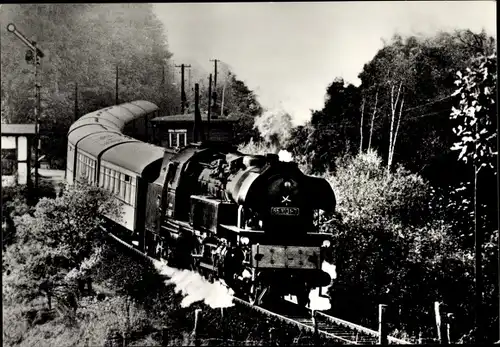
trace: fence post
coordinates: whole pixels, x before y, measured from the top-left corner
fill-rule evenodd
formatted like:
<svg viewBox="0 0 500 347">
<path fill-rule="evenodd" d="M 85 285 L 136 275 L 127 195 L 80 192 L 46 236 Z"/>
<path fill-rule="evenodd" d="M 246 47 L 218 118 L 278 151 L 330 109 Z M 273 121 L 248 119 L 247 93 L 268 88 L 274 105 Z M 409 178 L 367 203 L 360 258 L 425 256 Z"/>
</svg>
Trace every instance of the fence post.
<svg viewBox="0 0 500 347">
<path fill-rule="evenodd" d="M 454 317 L 453 313 L 447 313 L 447 318 L 446 323 L 447 329 L 447 339 L 448 343 L 451 343 L 451 323 Z"/>
<path fill-rule="evenodd" d="M 318 322 L 316 314 L 316 310 L 312 310 L 312 320 L 314 328 L 314 336 L 315 344 L 318 345 L 319 345 L 319 335 L 318 326 Z"/>
<path fill-rule="evenodd" d="M 163 327 L 162 330 L 161 335 L 162 333 L 162 346 L 167 346 L 169 345 L 168 336 L 168 329 L 167 327 Z"/>
<path fill-rule="evenodd" d="M 385 320 L 385 314 L 387 306 L 386 304 L 379 304 L 379 339 L 378 344 L 382 345 L 386 345 L 388 344 L 387 333 L 387 325 Z"/>
<path fill-rule="evenodd" d="M 269 335 L 270 345 L 272 346 L 276 346 L 277 344 L 276 333 L 275 328 L 271 327 L 269 330 Z"/>
<path fill-rule="evenodd" d="M 195 312 L 195 319 L 193 333 L 195 340 L 195 345 L 197 346 L 201 345 L 200 344 L 198 333 L 198 323 L 200 314 L 202 310 L 200 309 L 196 309 Z"/>
<path fill-rule="evenodd" d="M 221 323 L 223 339 L 224 346 L 227 346 L 228 339 L 227 338 L 227 331 L 224 316 L 224 309 L 225 308 L 221 307 Z"/>
<path fill-rule="evenodd" d="M 447 324 L 446 319 L 446 315 L 444 311 L 444 306 L 441 302 L 435 301 L 434 305 L 435 315 L 436 324 L 438 339 L 440 344 L 448 344 Z"/>
</svg>

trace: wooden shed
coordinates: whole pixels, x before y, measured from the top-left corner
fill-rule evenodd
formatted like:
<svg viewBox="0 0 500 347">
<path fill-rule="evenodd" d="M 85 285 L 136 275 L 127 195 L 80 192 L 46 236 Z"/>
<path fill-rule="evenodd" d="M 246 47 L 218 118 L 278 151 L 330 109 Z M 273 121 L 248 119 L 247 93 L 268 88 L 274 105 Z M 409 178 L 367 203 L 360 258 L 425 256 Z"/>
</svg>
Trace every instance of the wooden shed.
<svg viewBox="0 0 500 347">
<path fill-rule="evenodd" d="M 194 113 L 189 114 L 164 116 L 151 119 L 153 131 L 153 142 L 166 148 L 173 148 L 186 146 L 189 143 L 195 142 L 194 133 Z M 201 114 L 202 121 L 201 128 L 205 135 L 205 139 L 216 142 L 219 141 L 232 141 L 234 137 L 233 125 L 239 120 L 236 118 L 218 118 L 211 117 L 209 124 L 207 114 Z"/>
</svg>

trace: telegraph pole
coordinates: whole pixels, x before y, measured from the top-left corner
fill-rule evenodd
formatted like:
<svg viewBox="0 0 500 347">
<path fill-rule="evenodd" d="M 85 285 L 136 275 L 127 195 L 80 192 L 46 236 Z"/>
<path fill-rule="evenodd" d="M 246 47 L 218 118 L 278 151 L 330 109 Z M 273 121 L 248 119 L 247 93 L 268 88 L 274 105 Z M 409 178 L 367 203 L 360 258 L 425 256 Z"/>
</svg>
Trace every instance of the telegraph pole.
<svg viewBox="0 0 500 347">
<path fill-rule="evenodd" d="M 213 97 L 213 106 L 215 109 L 217 97 L 217 88 L 216 90 L 217 84 L 217 64 L 219 60 L 217 59 L 211 59 L 213 60 L 209 60 L 214 62 L 214 80 Z"/>
<path fill-rule="evenodd" d="M 166 66 L 162 65 L 162 82 L 161 84 L 163 88 L 165 84 L 165 67 Z"/>
<path fill-rule="evenodd" d="M 75 97 L 74 114 L 74 121 L 78 120 L 78 83 L 75 83 Z"/>
<path fill-rule="evenodd" d="M 119 97 L 118 99 L 119 92 L 118 87 L 119 89 L 119 81 L 118 68 L 118 64 L 116 67 L 115 90 L 115 104 L 118 105 Z"/>
<path fill-rule="evenodd" d="M 193 132 L 194 136 L 194 142 L 203 141 L 204 141 L 204 135 L 202 121 L 201 114 L 199 106 L 199 84 L 195 83 L 194 91 L 195 93 L 195 119 Z"/>
<path fill-rule="evenodd" d="M 35 154 L 35 188 L 38 188 L 39 184 L 38 185 L 39 180 L 38 169 L 39 164 L 38 162 L 40 145 L 39 130 L 39 118 L 41 110 L 40 91 L 40 84 L 38 80 L 38 67 L 39 61 L 37 53 L 36 42 L 32 41 L 34 48 L 34 53 L 35 87 L 36 104 L 35 111 Z"/>
<path fill-rule="evenodd" d="M 221 107 L 220 116 L 223 117 L 224 101 L 225 93 L 226 83 L 224 83 L 223 88 L 222 94 Z"/>
<path fill-rule="evenodd" d="M 211 109 L 211 104 L 210 106 L 211 100 L 212 81 L 212 74 L 210 74 L 209 77 L 208 97 L 208 105 L 207 124 L 207 139 L 211 138 L 210 137 L 210 127 Z"/>
<path fill-rule="evenodd" d="M 26 54 L 26 61 L 29 63 L 33 62 L 34 68 L 35 90 L 35 107 L 34 111 L 35 119 L 35 188 L 38 188 L 38 161 L 39 139 L 39 116 L 41 112 L 40 91 L 40 84 L 38 81 L 38 66 L 40 63 L 40 59 L 44 57 L 44 53 L 38 48 L 35 41 L 28 40 L 22 33 L 17 30 L 14 24 L 11 23 L 7 25 L 7 30 L 15 35 L 30 49 Z"/>
<path fill-rule="evenodd" d="M 185 79 L 184 74 L 185 68 L 189 68 L 192 66 L 190 65 L 182 64 L 180 65 L 175 65 L 175 67 L 180 67 L 181 69 L 181 113 L 184 114 L 186 102 L 185 83 Z"/>
</svg>

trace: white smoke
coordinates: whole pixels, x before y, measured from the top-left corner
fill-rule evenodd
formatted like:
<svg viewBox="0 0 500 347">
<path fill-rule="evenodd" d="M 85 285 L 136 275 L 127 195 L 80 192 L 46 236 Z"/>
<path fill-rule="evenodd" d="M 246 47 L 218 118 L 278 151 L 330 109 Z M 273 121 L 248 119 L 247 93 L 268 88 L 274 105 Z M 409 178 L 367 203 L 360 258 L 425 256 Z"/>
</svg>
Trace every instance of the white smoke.
<svg viewBox="0 0 500 347">
<path fill-rule="evenodd" d="M 203 301 L 204 303 L 212 308 L 223 308 L 233 306 L 233 296 L 234 292 L 218 282 L 211 283 L 204 278 L 199 274 L 195 272 L 187 270 L 181 270 L 170 267 L 163 261 L 155 261 L 154 265 L 158 272 L 162 275 L 168 276 L 170 278 L 164 282 L 167 286 L 172 284 L 175 286 L 174 290 L 176 293 L 180 293 L 185 296 L 181 302 L 181 307 L 187 307 L 196 302 Z"/>
<path fill-rule="evenodd" d="M 279 158 L 280 161 L 285 162 L 289 162 L 293 161 L 293 158 L 292 153 L 286 150 L 280 150 L 278 154 Z"/>
<path fill-rule="evenodd" d="M 322 297 L 327 294 L 329 289 L 333 282 L 333 280 L 337 278 L 336 266 L 325 261 L 323 261 L 321 269 L 329 274 L 332 280 L 329 285 L 321 288 L 321 292 L 323 296 L 320 296 L 320 288 L 315 288 L 309 292 L 309 298 L 310 302 L 308 307 L 313 310 L 318 310 L 325 311 L 331 308 L 330 297 Z M 295 295 L 287 295 L 284 299 L 295 304 L 299 303 Z"/>
<path fill-rule="evenodd" d="M 275 109 L 268 110 L 254 119 L 254 128 L 258 129 L 259 133 L 266 143 L 277 148 L 285 146 L 291 135 L 291 131 L 293 127 L 290 114 L 279 107 Z"/>
<path fill-rule="evenodd" d="M 319 288 L 315 288 L 309 293 L 309 297 L 310 303 L 309 308 L 313 310 L 328 310 L 331 308 L 330 297 L 323 297 L 319 295 Z M 329 285 L 321 288 L 322 295 L 326 295 L 330 286 L 333 284 L 333 280 L 337 278 L 336 266 L 325 261 L 323 261 L 321 269 L 330 275 L 332 280 Z"/>
</svg>

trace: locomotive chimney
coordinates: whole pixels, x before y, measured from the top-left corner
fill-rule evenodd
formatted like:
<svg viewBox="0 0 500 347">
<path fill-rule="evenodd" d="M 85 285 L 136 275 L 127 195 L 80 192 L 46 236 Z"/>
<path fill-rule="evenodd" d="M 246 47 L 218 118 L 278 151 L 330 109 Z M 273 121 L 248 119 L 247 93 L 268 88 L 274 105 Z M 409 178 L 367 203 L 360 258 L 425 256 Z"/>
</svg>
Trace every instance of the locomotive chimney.
<svg viewBox="0 0 500 347">
<path fill-rule="evenodd" d="M 194 123 L 193 136 L 194 142 L 203 141 L 204 139 L 204 133 L 202 127 L 202 122 L 200 110 L 199 105 L 199 85 L 197 82 L 195 85 L 195 104 L 194 119 Z"/>
</svg>

